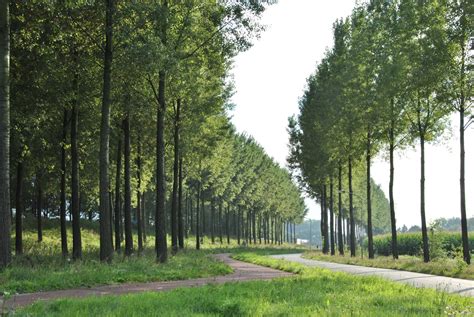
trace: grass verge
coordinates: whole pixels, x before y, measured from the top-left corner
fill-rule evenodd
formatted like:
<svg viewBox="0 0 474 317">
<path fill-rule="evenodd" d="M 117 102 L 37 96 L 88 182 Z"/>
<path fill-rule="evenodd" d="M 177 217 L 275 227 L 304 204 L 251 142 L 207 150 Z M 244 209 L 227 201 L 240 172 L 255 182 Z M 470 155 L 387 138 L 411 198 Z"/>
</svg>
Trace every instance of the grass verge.
<svg viewBox="0 0 474 317">
<path fill-rule="evenodd" d="M 317 268 L 308 268 L 298 264 L 269 258 L 250 252 L 240 252 L 235 258 L 292 272 L 299 273 L 295 278 L 283 278 L 270 281 L 259 281 L 213 285 L 197 288 L 184 288 L 162 293 L 148 293 L 119 296 L 93 297 L 75 300 L 71 299 L 48 302 L 40 302 L 15 312 L 19 316 L 428 316 L 466 314 L 474 313 L 471 299 L 426 289 L 418 289 L 402 284 L 393 283 L 374 277 L 359 277 L 341 273 L 336 273 Z"/>
<path fill-rule="evenodd" d="M 308 251 L 303 254 L 304 258 L 337 263 L 357 265 L 372 267 L 392 269 L 409 271 L 458 278 L 474 280 L 474 265 L 468 265 L 461 259 L 457 259 L 445 258 L 432 260 L 431 262 L 426 263 L 425 264 L 421 258 L 413 256 L 400 256 L 398 260 L 394 260 L 391 256 L 376 256 L 375 259 L 370 259 L 366 258 L 335 255 L 335 256 L 326 255 L 319 251 Z"/>
</svg>

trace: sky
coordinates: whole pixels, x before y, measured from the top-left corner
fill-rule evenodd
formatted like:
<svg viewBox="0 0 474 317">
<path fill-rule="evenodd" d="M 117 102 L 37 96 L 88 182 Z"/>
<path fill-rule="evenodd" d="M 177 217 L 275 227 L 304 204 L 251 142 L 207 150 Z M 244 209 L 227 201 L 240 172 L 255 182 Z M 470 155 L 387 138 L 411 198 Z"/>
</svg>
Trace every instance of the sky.
<svg viewBox="0 0 474 317">
<path fill-rule="evenodd" d="M 288 152 L 288 140 L 287 127 L 288 117 L 298 113 L 298 102 L 306 86 L 306 80 L 314 71 L 318 62 L 323 58 L 325 51 L 333 45 L 332 26 L 336 19 L 348 16 L 355 4 L 355 0 L 279 0 L 277 4 L 270 6 L 263 15 L 262 22 L 266 27 L 260 38 L 255 40 L 253 47 L 237 56 L 234 61 L 233 76 L 235 91 L 232 101 L 236 106 L 232 114 L 232 120 L 239 132 L 245 132 L 253 136 L 280 165 L 285 166 Z M 453 114 L 451 129 L 441 141 L 426 147 L 426 210 L 428 223 L 439 217 L 460 217 L 459 186 L 459 145 L 457 117 Z M 416 147 L 397 152 L 395 159 L 395 177 L 394 190 L 397 227 L 420 225 L 419 201 L 419 177 L 420 173 L 419 152 Z M 474 162 L 472 152 L 473 130 L 466 131 L 466 174 L 467 212 L 468 216 L 474 216 L 474 212 L 470 193 L 474 191 L 474 171 L 469 162 Z M 380 184 L 388 198 L 389 165 L 382 154 L 373 161 L 372 176 L 376 183 Z M 309 210 L 307 218 L 319 219 L 320 208 L 313 200 L 305 199 Z"/>
</svg>

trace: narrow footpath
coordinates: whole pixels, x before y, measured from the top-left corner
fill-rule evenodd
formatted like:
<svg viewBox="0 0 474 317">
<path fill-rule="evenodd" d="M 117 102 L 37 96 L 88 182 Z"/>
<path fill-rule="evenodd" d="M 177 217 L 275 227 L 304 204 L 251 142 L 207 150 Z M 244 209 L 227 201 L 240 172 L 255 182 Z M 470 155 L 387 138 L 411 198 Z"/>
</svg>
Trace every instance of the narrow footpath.
<svg viewBox="0 0 474 317">
<path fill-rule="evenodd" d="M 300 263 L 312 267 L 318 267 L 328 269 L 334 271 L 364 276 L 377 276 L 394 281 L 403 283 L 422 288 L 431 288 L 452 293 L 456 293 L 460 295 L 474 297 L 474 281 L 433 275 L 406 271 L 381 268 L 377 268 L 353 265 L 343 264 L 313 260 L 302 258 L 300 254 L 286 254 L 284 255 L 272 255 L 273 258 L 281 259 Z"/>
<path fill-rule="evenodd" d="M 138 283 L 132 283 L 109 285 L 87 288 L 83 288 L 32 293 L 21 294 L 15 295 L 6 301 L 5 308 L 10 309 L 28 305 L 40 300 L 53 300 L 63 298 L 78 298 L 90 296 L 117 295 L 144 292 L 157 291 L 167 291 L 182 287 L 194 287 L 212 284 L 221 284 L 229 282 L 247 281 L 254 280 L 266 280 L 275 278 L 292 276 L 293 274 L 232 259 L 229 254 L 216 254 L 215 257 L 228 265 L 233 269 L 233 273 L 228 275 L 205 278 L 173 281 Z M 0 296 L 0 308 L 3 303 L 3 298 Z"/>
</svg>

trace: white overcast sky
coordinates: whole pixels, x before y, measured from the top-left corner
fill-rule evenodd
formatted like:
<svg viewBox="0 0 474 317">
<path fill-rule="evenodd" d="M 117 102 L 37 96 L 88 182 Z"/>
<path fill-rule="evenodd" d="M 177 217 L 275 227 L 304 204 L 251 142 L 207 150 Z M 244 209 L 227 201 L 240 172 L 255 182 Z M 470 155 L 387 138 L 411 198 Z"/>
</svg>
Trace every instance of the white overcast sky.
<svg viewBox="0 0 474 317">
<path fill-rule="evenodd" d="M 348 16 L 355 4 L 355 0 L 279 0 L 278 4 L 269 7 L 263 16 L 263 23 L 268 27 L 251 49 L 236 56 L 233 72 L 236 90 L 233 101 L 237 106 L 232 113 L 234 123 L 239 131 L 246 132 L 254 137 L 274 159 L 284 167 L 288 151 L 287 118 L 298 113 L 298 101 L 305 88 L 307 78 L 314 70 L 317 64 L 322 58 L 326 49 L 332 47 L 332 24 L 336 19 Z M 426 149 L 426 207 L 428 222 L 440 217 L 460 217 L 459 190 L 459 153 L 457 124 L 457 117 L 453 116 L 451 138 L 437 145 L 429 145 Z M 397 154 L 395 162 L 395 194 L 397 225 L 420 225 L 419 202 L 419 151 L 416 149 Z M 473 181 L 473 133 L 470 129 L 466 135 L 466 176 L 468 217 L 474 215 L 471 202 L 471 194 L 474 190 Z M 380 184 L 388 198 L 388 187 L 389 171 L 388 163 L 380 157 L 374 160 L 372 173 L 376 183 Z M 308 218 L 319 219 L 319 206 L 307 198 L 306 202 L 310 210 Z"/>
</svg>

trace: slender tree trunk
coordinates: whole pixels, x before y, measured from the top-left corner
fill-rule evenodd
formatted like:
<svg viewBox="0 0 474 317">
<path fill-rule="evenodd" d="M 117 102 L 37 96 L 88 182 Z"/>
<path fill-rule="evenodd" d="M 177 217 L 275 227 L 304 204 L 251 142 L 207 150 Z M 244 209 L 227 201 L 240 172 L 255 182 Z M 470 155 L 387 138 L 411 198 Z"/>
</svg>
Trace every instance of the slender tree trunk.
<svg viewBox="0 0 474 317">
<path fill-rule="evenodd" d="M 222 199 L 220 199 L 219 202 L 219 241 L 222 245 Z"/>
<path fill-rule="evenodd" d="M 9 9 L 9 0 L 0 0 L 0 269 L 8 265 L 11 260 L 11 243 L 10 236 L 11 218 L 10 195 L 10 119 L 9 86 L 10 82 L 9 78 L 10 68 L 10 32 Z"/>
<path fill-rule="evenodd" d="M 125 255 L 130 256 L 133 252 L 133 239 L 132 235 L 131 214 L 131 184 L 130 161 L 130 125 L 129 116 L 128 113 L 123 121 L 124 143 L 124 207 L 125 229 Z"/>
<path fill-rule="evenodd" d="M 180 249 L 184 249 L 184 229 L 182 208 L 183 196 L 183 160 L 181 156 L 179 159 L 179 165 L 178 186 L 178 244 Z"/>
<path fill-rule="evenodd" d="M 366 196 L 367 202 L 367 224 L 368 246 L 368 253 L 369 259 L 373 259 L 374 257 L 373 241 L 372 218 L 371 190 L 371 134 L 369 128 L 367 135 L 366 163 L 367 177 L 366 183 L 367 197 Z"/>
<path fill-rule="evenodd" d="M 241 211 L 240 206 L 238 206 L 237 213 L 237 241 L 238 245 L 240 245 L 241 235 L 240 236 L 241 230 L 241 215 L 240 217 Z"/>
<path fill-rule="evenodd" d="M 335 255 L 335 244 L 334 225 L 334 187 L 333 180 L 331 177 L 330 182 L 330 239 L 331 243 L 330 248 L 331 255 Z"/>
<path fill-rule="evenodd" d="M 344 255 L 344 247 L 343 234 L 342 213 L 342 167 L 339 163 L 338 172 L 338 231 L 338 245 L 339 253 L 340 255 Z"/>
<path fill-rule="evenodd" d="M 158 103 L 159 103 L 157 114 L 157 145 L 156 149 L 157 165 L 156 171 L 157 175 L 156 194 L 156 205 L 155 228 L 155 232 L 156 236 L 155 240 L 157 256 L 157 260 L 162 263 L 167 262 L 167 248 L 166 225 L 166 211 L 165 207 L 166 191 L 165 162 L 165 142 L 164 138 L 166 109 L 165 96 L 166 73 L 164 69 L 159 71 Z M 162 6 L 163 12 L 163 16 L 160 27 L 161 39 L 162 44 L 166 47 L 167 43 L 167 29 L 168 1 L 164 0 Z"/>
<path fill-rule="evenodd" d="M 199 218 L 200 208 L 201 184 L 199 183 L 198 185 L 196 199 L 197 204 L 196 205 L 196 250 L 199 250 L 200 248 L 200 223 Z"/>
<path fill-rule="evenodd" d="M 394 259 L 398 259 L 398 246 L 396 220 L 395 213 L 394 192 L 393 194 L 394 180 L 394 161 L 395 139 L 394 132 L 395 128 L 394 111 L 394 101 L 392 97 L 391 102 L 391 107 L 392 115 L 391 124 L 389 132 L 389 151 L 390 169 L 389 192 L 390 214 L 391 224 L 392 242 L 391 247 L 392 251 L 392 255 Z"/>
<path fill-rule="evenodd" d="M 121 236 L 122 220 L 120 190 L 121 192 L 121 161 L 122 155 L 121 144 L 121 140 L 120 135 L 118 139 L 117 150 L 116 171 L 115 194 L 115 250 L 120 252 L 121 248 Z"/>
<path fill-rule="evenodd" d="M 37 242 L 42 242 L 43 238 L 42 225 L 42 220 L 43 200 L 43 196 L 41 180 L 41 175 L 40 177 L 38 173 L 36 175 L 36 205 L 37 227 Z"/>
<path fill-rule="evenodd" d="M 227 240 L 227 244 L 230 244 L 230 218 L 230 208 L 228 205 L 226 215 L 226 230 Z"/>
<path fill-rule="evenodd" d="M 213 198 L 211 198 L 211 243 L 214 244 L 215 242 L 215 199 Z"/>
<path fill-rule="evenodd" d="M 106 0 L 105 44 L 104 59 L 103 82 L 103 93 L 101 113 L 100 144 L 100 167 L 99 206 L 100 212 L 99 216 L 100 224 L 100 260 L 111 262 L 113 255 L 113 247 L 111 237 L 111 231 L 109 197 L 109 149 L 110 127 L 110 102 L 111 80 L 111 69 L 113 54 L 112 55 L 113 20 L 113 16 L 115 4 L 115 0 Z"/>
<path fill-rule="evenodd" d="M 255 209 L 252 213 L 252 232 L 253 242 L 254 244 L 258 243 L 255 241 L 257 240 L 256 235 L 256 214 Z"/>
<path fill-rule="evenodd" d="M 465 144 L 464 140 L 465 136 L 465 124 L 464 120 L 465 114 L 465 97 L 464 93 L 465 79 L 464 80 L 465 74 L 465 36 L 462 36 L 461 47 L 461 77 L 460 106 L 459 110 L 460 120 L 460 187 L 461 223 L 462 240 L 463 250 L 463 255 L 464 261 L 469 265 L 471 261 L 468 234 L 467 218 L 466 213 L 465 184 Z M 463 33 L 465 33 L 464 30 L 464 23 L 463 26 Z M 466 18 L 463 16 L 464 20 Z"/>
<path fill-rule="evenodd" d="M 353 200 L 353 196 L 352 175 L 352 158 L 353 157 L 349 156 L 349 202 L 350 206 L 349 210 L 350 214 L 350 245 L 351 257 L 355 257 L 356 255 L 355 234 L 355 222 L 354 215 Z"/>
<path fill-rule="evenodd" d="M 178 204 L 179 170 L 179 140 L 180 109 L 180 105 L 181 101 L 178 98 L 177 103 L 175 110 L 174 131 L 174 151 L 173 174 L 172 202 L 171 213 L 171 232 L 172 252 L 175 254 L 178 250 Z"/>
<path fill-rule="evenodd" d="M 323 213 L 324 222 L 323 227 L 323 253 L 325 254 L 329 253 L 329 244 L 328 225 L 328 216 L 327 207 L 328 209 L 327 202 L 327 186 L 323 185 Z"/>
<path fill-rule="evenodd" d="M 423 249 L 423 254 L 424 262 L 429 262 L 430 259 L 429 248 L 427 229 L 425 213 L 425 143 L 424 134 L 420 133 L 421 161 L 421 166 L 420 189 L 420 203 L 421 221 L 422 227 Z"/>
<path fill-rule="evenodd" d="M 142 228 L 143 230 L 142 221 L 142 217 L 141 210 L 142 212 L 141 199 L 142 196 L 141 191 L 141 177 L 142 171 L 141 144 L 141 140 L 140 136 L 138 136 L 137 145 L 138 149 L 137 150 L 137 183 L 138 181 L 137 188 L 137 206 L 136 210 L 137 222 L 138 247 L 138 251 L 140 254 L 143 250 L 143 241 Z"/>
<path fill-rule="evenodd" d="M 64 257 L 68 255 L 67 233 L 66 222 L 66 147 L 67 137 L 68 115 L 68 110 L 64 108 L 63 121 L 62 141 L 61 148 L 61 172 L 60 195 L 60 222 L 61 240 L 61 244 L 62 254 Z"/>
<path fill-rule="evenodd" d="M 15 243 L 15 253 L 18 255 L 23 254 L 23 241 L 22 237 L 23 221 L 22 219 L 23 215 L 23 186 L 24 170 L 24 166 L 23 159 L 20 157 L 17 164 L 17 168 L 16 191 L 16 198 L 15 202 L 16 208 L 16 213 L 15 217 L 16 223 L 15 230 L 16 228 Z"/>
<path fill-rule="evenodd" d="M 77 260 L 82 258 L 82 247 L 80 225 L 80 209 L 79 177 L 79 167 L 78 144 L 78 112 L 77 99 L 73 101 L 71 125 L 71 166 L 72 170 L 71 177 L 71 206 L 72 222 L 73 244 L 73 259 Z M 78 77 L 75 73 L 73 86 L 75 94 L 77 92 L 78 82 Z"/>
</svg>

